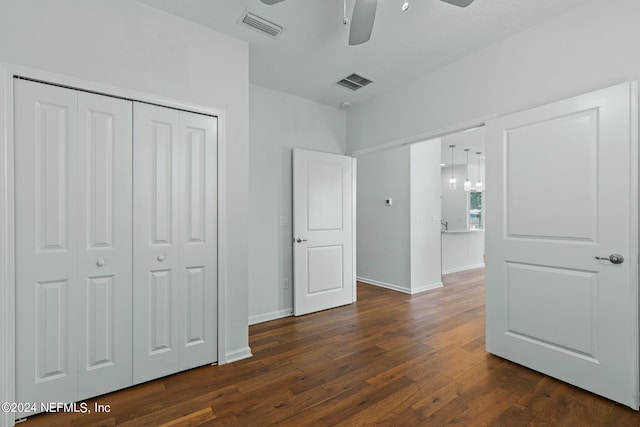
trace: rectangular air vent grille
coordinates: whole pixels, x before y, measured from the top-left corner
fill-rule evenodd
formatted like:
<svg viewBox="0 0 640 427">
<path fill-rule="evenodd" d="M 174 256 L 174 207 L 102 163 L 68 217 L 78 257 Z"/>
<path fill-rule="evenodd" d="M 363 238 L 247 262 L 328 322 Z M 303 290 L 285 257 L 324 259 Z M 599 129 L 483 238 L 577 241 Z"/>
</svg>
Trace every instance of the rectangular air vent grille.
<svg viewBox="0 0 640 427">
<path fill-rule="evenodd" d="M 342 86 L 354 91 L 359 89 L 373 82 L 369 79 L 354 73 L 337 82 L 338 85 Z"/>
<path fill-rule="evenodd" d="M 275 38 L 279 36 L 284 29 L 284 27 L 266 18 L 257 15 L 247 10 L 245 10 L 238 23 L 245 26 L 249 27 L 257 31 L 270 37 Z"/>
</svg>

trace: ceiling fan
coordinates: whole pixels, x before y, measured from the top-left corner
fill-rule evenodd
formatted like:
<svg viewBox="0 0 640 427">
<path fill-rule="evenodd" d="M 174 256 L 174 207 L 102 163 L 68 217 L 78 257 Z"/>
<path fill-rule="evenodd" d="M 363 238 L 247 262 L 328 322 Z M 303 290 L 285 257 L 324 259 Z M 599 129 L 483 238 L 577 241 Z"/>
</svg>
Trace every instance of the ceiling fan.
<svg viewBox="0 0 640 427">
<path fill-rule="evenodd" d="M 355 3 L 351 20 L 351 24 L 349 38 L 349 45 L 358 45 L 370 40 L 375 18 L 378 0 L 355 0 Z M 467 7 L 475 0 L 439 0 L 459 7 Z M 279 3 L 285 0 L 261 0 L 264 4 L 271 5 Z M 406 0 L 402 10 L 408 9 L 408 3 Z M 345 16 L 345 25 L 348 21 Z"/>
</svg>

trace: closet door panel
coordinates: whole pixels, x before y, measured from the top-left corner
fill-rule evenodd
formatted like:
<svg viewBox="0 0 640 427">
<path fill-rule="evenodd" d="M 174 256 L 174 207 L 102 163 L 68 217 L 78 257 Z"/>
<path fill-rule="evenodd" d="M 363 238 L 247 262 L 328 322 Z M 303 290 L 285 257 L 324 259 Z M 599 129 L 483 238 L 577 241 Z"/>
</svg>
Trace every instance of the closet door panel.
<svg viewBox="0 0 640 427">
<path fill-rule="evenodd" d="M 134 186 L 134 230 L 133 251 L 134 265 L 133 269 L 134 339 L 134 384 L 176 372 L 179 365 L 179 301 L 181 297 L 180 282 L 179 211 L 180 193 L 179 111 L 140 103 L 134 103 L 134 148 L 133 152 Z"/>
<path fill-rule="evenodd" d="M 184 290 L 181 294 L 182 316 L 180 320 L 181 328 L 181 346 L 180 369 L 187 369 L 217 361 L 217 201 L 217 118 L 193 113 L 180 112 L 180 131 L 183 156 L 181 166 L 183 191 L 181 191 L 180 212 L 181 222 L 180 245 L 181 252 L 180 277 Z"/>
<path fill-rule="evenodd" d="M 119 99 L 81 92 L 78 95 L 78 139 L 79 161 L 78 165 L 79 207 L 78 225 L 79 237 L 79 288 L 78 311 L 79 319 L 78 400 L 126 387 L 132 384 L 132 163 L 132 102 Z"/>
<path fill-rule="evenodd" d="M 74 91 L 22 80 L 15 80 L 15 155 L 16 279 L 16 402 L 75 401 L 77 390 L 77 317 L 75 309 L 77 294 L 77 186 L 77 108 L 77 95 Z"/>
</svg>

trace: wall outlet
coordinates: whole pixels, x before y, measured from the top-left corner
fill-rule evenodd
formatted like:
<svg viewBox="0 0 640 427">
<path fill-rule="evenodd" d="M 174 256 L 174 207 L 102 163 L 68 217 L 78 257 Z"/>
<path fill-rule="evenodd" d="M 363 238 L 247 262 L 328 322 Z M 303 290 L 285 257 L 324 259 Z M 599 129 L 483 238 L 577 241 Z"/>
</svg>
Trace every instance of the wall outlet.
<svg viewBox="0 0 640 427">
<path fill-rule="evenodd" d="M 290 280 L 288 278 L 284 278 L 286 279 L 283 279 L 283 287 L 286 291 L 287 288 L 288 290 L 290 286 Z"/>
</svg>

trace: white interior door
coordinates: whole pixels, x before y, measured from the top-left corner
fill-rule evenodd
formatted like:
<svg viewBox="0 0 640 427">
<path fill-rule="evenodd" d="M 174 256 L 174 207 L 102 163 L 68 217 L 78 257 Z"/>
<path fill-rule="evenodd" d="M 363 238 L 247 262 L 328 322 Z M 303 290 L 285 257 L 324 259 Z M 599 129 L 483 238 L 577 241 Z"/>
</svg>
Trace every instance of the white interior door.
<svg viewBox="0 0 640 427">
<path fill-rule="evenodd" d="M 16 389 L 19 402 L 71 402 L 128 386 L 132 384 L 131 342 L 132 338 L 131 293 L 131 167 L 132 111 L 131 102 L 23 80 L 15 80 L 16 197 L 17 349 Z"/>
<path fill-rule="evenodd" d="M 180 371 L 217 361 L 217 193 L 217 118 L 194 113 L 180 112 L 180 140 L 183 153 L 181 166 L 182 184 L 180 191 L 180 216 L 181 220 L 180 249 L 181 316 L 180 347 Z"/>
<path fill-rule="evenodd" d="M 75 310 L 79 285 L 77 274 L 78 246 L 77 210 L 78 198 L 77 94 L 69 90 L 22 80 L 15 80 L 15 152 L 16 290 L 16 402 L 74 402 L 77 395 L 77 330 L 78 314 Z"/>
<path fill-rule="evenodd" d="M 134 102 L 134 200 L 133 204 L 135 229 L 134 238 L 133 296 L 135 317 L 134 322 L 134 384 L 176 372 L 179 364 L 179 314 L 181 296 L 179 287 L 180 273 L 180 246 L 179 237 L 180 229 L 179 112 L 171 109 Z"/>
<path fill-rule="evenodd" d="M 134 384 L 216 361 L 217 357 L 217 118 L 140 103 L 134 103 L 134 242 Z"/>
<path fill-rule="evenodd" d="M 132 385 L 132 120 L 132 102 L 124 100 L 82 92 L 78 92 L 78 180 L 77 195 L 79 202 L 76 227 L 79 234 L 78 287 L 78 401 Z"/>
<path fill-rule="evenodd" d="M 73 402 L 217 360 L 217 118 L 140 103 L 130 101 L 17 79 L 15 84 L 16 242 L 16 395 L 19 402 Z"/>
<path fill-rule="evenodd" d="M 294 266 L 294 312 L 296 316 L 352 303 L 355 297 L 355 281 L 353 264 L 354 248 L 353 181 L 353 158 L 345 156 L 295 149 L 293 153 L 293 172 L 294 240 L 293 244 Z"/>
<path fill-rule="evenodd" d="M 490 121 L 487 125 L 486 151 L 487 211 L 486 305 L 487 311 L 487 351 L 638 409 L 637 220 L 637 175 L 635 85 L 623 84 Z M 611 254 L 621 254 L 625 261 L 603 259 Z"/>
</svg>

